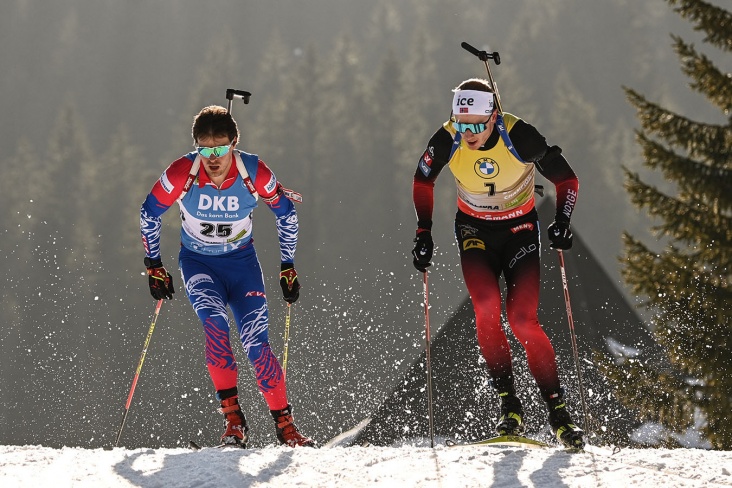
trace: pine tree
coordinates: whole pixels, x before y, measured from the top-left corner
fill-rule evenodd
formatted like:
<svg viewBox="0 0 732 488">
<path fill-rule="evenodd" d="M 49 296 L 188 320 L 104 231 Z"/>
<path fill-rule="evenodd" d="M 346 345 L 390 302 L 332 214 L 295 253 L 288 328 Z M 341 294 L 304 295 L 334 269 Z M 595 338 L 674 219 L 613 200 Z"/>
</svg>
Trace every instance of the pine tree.
<svg viewBox="0 0 732 488">
<path fill-rule="evenodd" d="M 663 250 L 654 250 L 628 233 L 624 234 L 623 278 L 636 294 L 648 298 L 644 305 L 653 315 L 651 331 L 665 353 L 668 363 L 667 367 L 630 360 L 619 366 L 605 357 L 603 368 L 616 386 L 616 393 L 623 402 L 638 409 L 642 418 L 658 422 L 671 433 L 680 433 L 696 424 L 714 449 L 732 449 L 732 423 L 728 420 L 732 406 L 732 324 L 728 310 L 732 300 L 732 119 L 732 74 L 720 71 L 708 57 L 677 36 L 672 36 L 674 49 L 681 60 L 682 71 L 691 79 L 690 87 L 703 95 L 729 119 L 725 126 L 696 121 L 655 104 L 631 89 L 626 89 L 628 100 L 636 108 L 642 128 L 637 133 L 647 169 L 661 173 L 666 180 L 663 189 L 643 181 L 640 175 L 626 169 L 626 188 L 635 207 L 646 211 L 660 223 L 654 228 L 664 246 Z M 677 13 L 695 24 L 695 29 L 706 34 L 705 42 L 728 52 L 732 49 L 732 13 L 700 0 L 667 0 Z"/>
</svg>

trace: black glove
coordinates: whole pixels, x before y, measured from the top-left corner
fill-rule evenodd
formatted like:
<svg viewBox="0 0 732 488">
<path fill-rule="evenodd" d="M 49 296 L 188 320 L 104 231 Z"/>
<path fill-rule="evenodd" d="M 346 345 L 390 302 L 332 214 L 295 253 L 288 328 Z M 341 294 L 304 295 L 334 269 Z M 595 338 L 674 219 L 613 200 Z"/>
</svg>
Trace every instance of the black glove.
<svg viewBox="0 0 732 488">
<path fill-rule="evenodd" d="M 171 275 L 167 271 L 162 264 L 161 259 L 151 259 L 146 257 L 144 261 L 147 268 L 147 272 L 149 279 L 149 285 L 151 296 L 157 300 L 165 298 L 172 299 L 175 292 Z"/>
<path fill-rule="evenodd" d="M 570 228 L 570 223 L 567 221 L 555 221 L 547 227 L 548 237 L 551 242 L 550 247 L 556 250 L 566 250 L 571 248 L 572 246 L 573 235 Z"/>
<path fill-rule="evenodd" d="M 426 268 L 430 266 L 433 253 L 434 246 L 430 230 L 422 230 L 417 232 L 417 237 L 413 240 L 416 244 L 412 252 L 413 258 L 413 264 L 416 269 L 422 272 L 426 272 Z"/>
<path fill-rule="evenodd" d="M 292 305 L 299 297 L 299 293 L 300 285 L 298 281 L 297 273 L 292 263 L 281 263 L 280 281 L 280 285 L 282 289 L 284 300 Z"/>
</svg>

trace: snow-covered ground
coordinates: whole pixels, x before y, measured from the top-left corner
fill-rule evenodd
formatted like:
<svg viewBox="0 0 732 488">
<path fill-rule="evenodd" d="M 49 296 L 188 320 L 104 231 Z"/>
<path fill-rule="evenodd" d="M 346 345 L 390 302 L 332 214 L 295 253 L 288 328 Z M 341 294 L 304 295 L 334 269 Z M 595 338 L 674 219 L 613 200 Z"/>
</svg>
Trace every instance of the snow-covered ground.
<svg viewBox="0 0 732 488">
<path fill-rule="evenodd" d="M 110 450 L 74 448 L 55 449 L 36 446 L 0 446 L 0 486 L 6 488 L 39 486 L 68 487 L 320 487 L 579 487 L 660 487 L 664 488 L 732 486 L 732 453 L 691 449 L 625 449 L 613 454 L 608 448 L 592 448 L 592 452 L 572 454 L 558 449 L 530 449 L 478 446 L 449 448 L 441 445 L 432 449 L 428 447 L 324 447 L 320 449 L 273 447 L 249 450 L 231 449 L 206 449 L 199 451 L 183 449 L 116 449 Z"/>
</svg>

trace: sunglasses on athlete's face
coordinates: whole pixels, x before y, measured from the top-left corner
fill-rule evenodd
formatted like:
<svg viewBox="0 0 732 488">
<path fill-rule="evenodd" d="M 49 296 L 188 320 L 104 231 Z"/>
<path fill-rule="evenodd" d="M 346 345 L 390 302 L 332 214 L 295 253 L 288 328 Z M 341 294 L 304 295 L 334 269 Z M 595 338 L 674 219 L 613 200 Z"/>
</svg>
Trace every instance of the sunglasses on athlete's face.
<svg viewBox="0 0 732 488">
<path fill-rule="evenodd" d="M 462 123 L 454 121 L 452 123 L 453 127 L 460 133 L 465 133 L 468 129 L 474 134 L 480 133 L 486 130 L 490 122 L 490 118 L 487 122 L 477 123 Z"/>
<path fill-rule="evenodd" d="M 197 151 L 201 156 L 205 158 L 209 158 L 213 157 L 218 158 L 223 156 L 227 154 L 232 147 L 233 141 L 227 145 L 218 146 L 212 147 L 196 147 Z"/>
</svg>

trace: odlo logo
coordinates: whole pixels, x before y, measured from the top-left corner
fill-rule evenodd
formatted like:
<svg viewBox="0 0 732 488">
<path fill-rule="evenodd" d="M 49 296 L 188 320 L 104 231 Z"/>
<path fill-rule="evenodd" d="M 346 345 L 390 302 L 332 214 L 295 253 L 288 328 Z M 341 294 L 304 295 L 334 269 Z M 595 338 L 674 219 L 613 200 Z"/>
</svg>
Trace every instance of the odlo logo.
<svg viewBox="0 0 732 488">
<path fill-rule="evenodd" d="M 204 194 L 205 195 L 200 195 L 198 207 L 201 210 L 226 211 L 234 211 L 239 210 L 238 196 L 216 196 L 212 197 Z"/>
<path fill-rule="evenodd" d="M 516 263 L 521 259 L 527 255 L 537 250 L 539 248 L 535 244 L 531 244 L 520 248 L 516 255 L 511 260 L 509 264 L 509 268 L 513 268 Z"/>
</svg>

